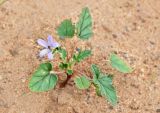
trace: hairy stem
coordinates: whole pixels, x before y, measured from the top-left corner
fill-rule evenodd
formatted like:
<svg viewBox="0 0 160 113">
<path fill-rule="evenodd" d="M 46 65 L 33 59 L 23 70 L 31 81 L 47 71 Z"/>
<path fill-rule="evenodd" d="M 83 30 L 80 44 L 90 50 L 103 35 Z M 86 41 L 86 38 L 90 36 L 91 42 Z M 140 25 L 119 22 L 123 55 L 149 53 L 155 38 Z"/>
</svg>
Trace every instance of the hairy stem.
<svg viewBox="0 0 160 113">
<path fill-rule="evenodd" d="M 64 74 L 65 72 L 64 71 L 60 72 L 54 71 L 49 72 L 52 74 Z"/>
</svg>

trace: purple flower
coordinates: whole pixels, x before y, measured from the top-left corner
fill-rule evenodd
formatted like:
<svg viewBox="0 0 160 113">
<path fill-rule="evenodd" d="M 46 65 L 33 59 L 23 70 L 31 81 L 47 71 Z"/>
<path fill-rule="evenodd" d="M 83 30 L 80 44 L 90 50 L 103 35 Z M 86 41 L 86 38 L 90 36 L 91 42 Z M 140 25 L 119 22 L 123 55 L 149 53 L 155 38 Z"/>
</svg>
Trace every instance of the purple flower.
<svg viewBox="0 0 160 113">
<path fill-rule="evenodd" d="M 41 57 L 45 57 L 43 56 L 47 55 L 49 60 L 52 60 L 53 58 L 52 49 L 56 48 L 60 46 L 60 44 L 54 40 L 53 39 L 53 38 L 50 34 L 48 37 L 48 41 L 46 41 L 42 39 L 38 39 L 37 43 L 42 46 L 44 47 L 44 49 L 40 51 L 39 56 Z"/>
</svg>

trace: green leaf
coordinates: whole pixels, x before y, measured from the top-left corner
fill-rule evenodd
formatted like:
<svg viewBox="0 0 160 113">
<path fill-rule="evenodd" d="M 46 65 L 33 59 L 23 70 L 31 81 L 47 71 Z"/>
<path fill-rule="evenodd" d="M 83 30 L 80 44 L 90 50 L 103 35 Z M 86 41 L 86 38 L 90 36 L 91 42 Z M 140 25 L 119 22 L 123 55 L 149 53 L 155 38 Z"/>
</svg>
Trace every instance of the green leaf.
<svg viewBox="0 0 160 113">
<path fill-rule="evenodd" d="M 72 23 L 71 20 L 66 19 L 66 20 L 63 21 L 60 25 L 57 30 L 58 31 L 58 35 L 63 38 L 68 37 L 68 38 L 72 38 L 74 35 L 75 31 L 75 27 Z"/>
<path fill-rule="evenodd" d="M 62 47 L 56 47 L 56 48 L 52 50 L 52 54 L 54 54 L 58 52 L 61 48 Z"/>
<path fill-rule="evenodd" d="M 31 91 L 37 92 L 41 92 L 50 90 L 54 88 L 58 80 L 57 76 L 54 74 L 50 73 L 50 72 L 52 69 L 52 65 L 49 63 L 44 63 L 40 64 L 40 65 L 33 75 L 29 83 L 29 87 Z"/>
<path fill-rule="evenodd" d="M 92 72 L 94 75 L 94 77 L 92 78 L 97 79 L 99 77 L 100 73 L 100 69 L 94 64 L 92 64 L 91 67 Z"/>
<path fill-rule="evenodd" d="M 117 97 L 115 89 L 112 84 L 112 78 L 108 76 L 104 75 L 100 75 L 98 79 L 94 79 L 94 84 L 96 84 L 98 88 L 98 93 L 105 97 L 105 98 L 109 100 L 109 101 L 112 105 L 116 105 L 117 103 Z"/>
<path fill-rule="evenodd" d="M 117 103 L 117 97 L 115 89 L 112 84 L 112 79 L 114 78 L 110 75 L 107 75 L 100 72 L 99 68 L 95 65 L 93 64 L 91 68 L 94 75 L 93 82 L 96 88 L 96 91 L 97 95 L 101 95 L 105 97 L 105 98 L 109 100 L 109 101 L 112 105 L 116 105 Z"/>
<path fill-rule="evenodd" d="M 91 55 L 91 51 L 89 50 L 83 50 L 85 51 L 80 51 L 78 55 L 76 56 L 75 54 L 73 58 L 74 58 L 74 61 L 75 59 L 78 63 L 79 62 L 83 60 Z"/>
<path fill-rule="evenodd" d="M 83 7 L 82 12 L 80 16 L 79 21 L 76 26 L 77 32 L 78 37 L 83 40 L 89 39 L 92 35 L 92 19 L 88 8 L 86 8 L 88 7 L 84 8 Z"/>
<path fill-rule="evenodd" d="M 63 70 L 63 69 L 67 69 L 69 65 L 67 64 L 69 63 L 65 63 L 61 62 L 59 65 L 59 68 Z"/>
<path fill-rule="evenodd" d="M 89 80 L 88 80 L 86 76 L 79 76 L 81 77 L 76 77 L 76 79 L 74 81 L 77 88 L 82 89 L 88 89 L 89 88 L 91 84 Z"/>
<path fill-rule="evenodd" d="M 99 87 L 95 85 L 96 90 L 96 94 L 99 96 L 102 96 L 100 91 Z"/>
<path fill-rule="evenodd" d="M 62 48 L 59 48 L 58 51 L 60 53 L 60 57 L 62 60 L 66 60 L 67 54 L 66 50 Z"/>
<path fill-rule="evenodd" d="M 69 69 L 68 68 L 67 73 L 68 75 L 72 75 L 73 74 L 73 70 Z"/>
<path fill-rule="evenodd" d="M 116 55 L 117 54 L 112 53 L 110 57 L 110 62 L 113 68 L 114 68 L 123 73 L 128 73 L 132 72 L 132 68 L 127 65 L 121 58 Z"/>
</svg>

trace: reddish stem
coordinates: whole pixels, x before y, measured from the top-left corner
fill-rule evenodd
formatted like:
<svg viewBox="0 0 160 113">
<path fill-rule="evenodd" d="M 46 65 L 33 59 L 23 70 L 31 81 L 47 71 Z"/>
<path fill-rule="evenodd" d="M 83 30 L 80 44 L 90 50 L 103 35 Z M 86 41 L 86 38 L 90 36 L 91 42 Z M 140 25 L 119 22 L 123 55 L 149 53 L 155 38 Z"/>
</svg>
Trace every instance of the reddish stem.
<svg viewBox="0 0 160 113">
<path fill-rule="evenodd" d="M 60 84 L 60 88 L 64 88 L 68 82 L 72 77 L 72 75 L 68 75 L 67 73 L 67 78 L 64 82 Z"/>
</svg>

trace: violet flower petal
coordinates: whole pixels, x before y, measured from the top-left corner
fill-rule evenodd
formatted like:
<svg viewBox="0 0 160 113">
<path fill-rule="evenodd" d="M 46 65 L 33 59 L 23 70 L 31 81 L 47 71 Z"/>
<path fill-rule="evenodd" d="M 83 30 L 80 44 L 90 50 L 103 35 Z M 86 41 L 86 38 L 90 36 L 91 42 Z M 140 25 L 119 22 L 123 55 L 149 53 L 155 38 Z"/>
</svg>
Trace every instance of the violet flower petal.
<svg viewBox="0 0 160 113">
<path fill-rule="evenodd" d="M 60 46 L 60 44 L 58 42 L 54 41 L 52 36 L 50 34 L 48 37 L 48 45 L 51 47 L 55 48 Z"/>
<path fill-rule="evenodd" d="M 48 54 L 48 59 L 51 60 L 53 59 L 53 54 L 54 53 L 50 52 Z"/>
<path fill-rule="evenodd" d="M 57 42 L 54 42 L 54 45 L 53 43 L 51 47 L 56 48 L 60 46 L 61 45 Z"/>
<path fill-rule="evenodd" d="M 50 35 L 48 35 L 48 45 L 51 46 L 54 44 L 53 37 Z"/>
<path fill-rule="evenodd" d="M 42 39 L 38 39 L 37 43 L 42 46 L 46 48 L 48 48 L 48 43 L 46 41 Z"/>
<path fill-rule="evenodd" d="M 39 55 L 40 57 L 44 57 L 46 55 L 50 52 L 52 51 L 48 49 L 44 49 L 40 51 Z"/>
</svg>

